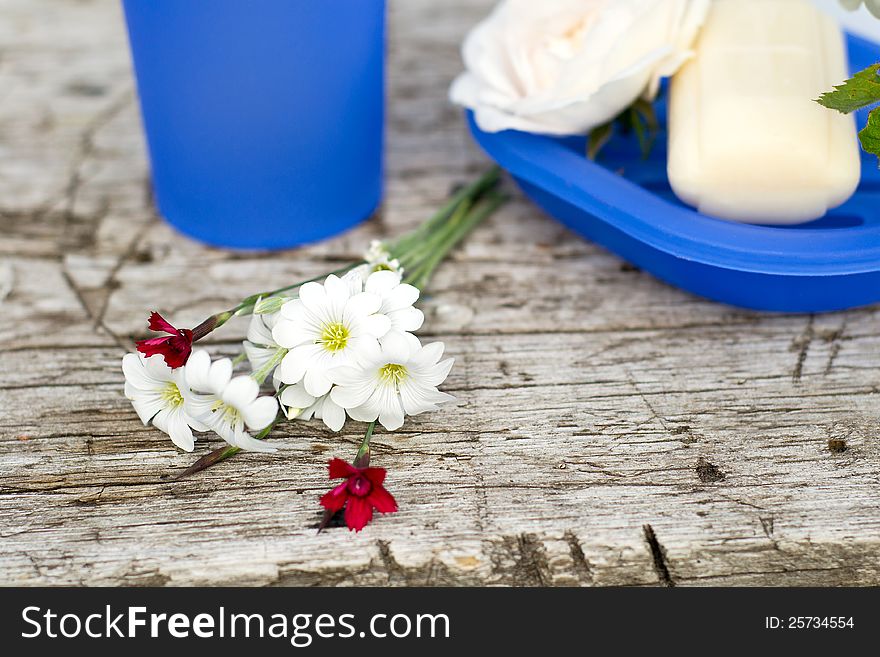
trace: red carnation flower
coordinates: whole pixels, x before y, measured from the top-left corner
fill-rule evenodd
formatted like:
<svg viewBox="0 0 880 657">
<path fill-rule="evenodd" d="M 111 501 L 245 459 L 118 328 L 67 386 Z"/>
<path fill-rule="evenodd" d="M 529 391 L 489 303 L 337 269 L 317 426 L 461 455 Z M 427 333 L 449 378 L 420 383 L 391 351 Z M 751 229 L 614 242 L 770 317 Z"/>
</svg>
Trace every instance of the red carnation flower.
<svg viewBox="0 0 880 657">
<path fill-rule="evenodd" d="M 329 475 L 331 479 L 343 478 L 347 480 L 321 497 L 320 504 L 333 514 L 345 508 L 345 521 L 350 530 L 360 531 L 371 521 L 374 509 L 382 513 L 391 513 L 397 511 L 397 504 L 394 498 L 383 486 L 386 475 L 386 469 L 372 467 L 358 468 L 339 458 L 334 458 L 329 463 Z"/>
<path fill-rule="evenodd" d="M 189 329 L 177 329 L 168 322 L 154 310 L 149 317 L 149 327 L 152 331 L 169 333 L 169 336 L 142 340 L 136 342 L 136 349 L 147 357 L 160 353 L 164 358 L 167 365 L 173 369 L 183 366 L 187 361 L 192 351 L 193 337 L 193 331 Z"/>
</svg>

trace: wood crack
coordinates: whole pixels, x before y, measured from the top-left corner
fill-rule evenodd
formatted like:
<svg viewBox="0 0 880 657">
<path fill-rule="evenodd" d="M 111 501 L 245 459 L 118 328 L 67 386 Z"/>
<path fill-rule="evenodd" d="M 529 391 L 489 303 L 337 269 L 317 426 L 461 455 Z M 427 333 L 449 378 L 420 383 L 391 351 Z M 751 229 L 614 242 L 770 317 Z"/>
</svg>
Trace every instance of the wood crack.
<svg viewBox="0 0 880 657">
<path fill-rule="evenodd" d="M 676 585 L 669 569 L 666 552 L 656 535 L 655 531 L 650 524 L 644 524 L 643 529 L 644 537 L 649 549 L 652 558 L 654 570 L 658 578 L 660 585 L 668 587 L 673 587 Z"/>
</svg>

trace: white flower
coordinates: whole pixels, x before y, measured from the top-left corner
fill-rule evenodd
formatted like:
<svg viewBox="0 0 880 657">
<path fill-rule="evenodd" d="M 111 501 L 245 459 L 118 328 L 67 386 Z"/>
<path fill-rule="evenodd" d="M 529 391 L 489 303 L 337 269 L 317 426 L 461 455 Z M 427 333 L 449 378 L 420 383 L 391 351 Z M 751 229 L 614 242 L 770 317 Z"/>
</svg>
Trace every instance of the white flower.
<svg viewBox="0 0 880 657">
<path fill-rule="evenodd" d="M 366 264 L 362 264 L 350 270 L 343 275 L 341 280 L 349 286 L 350 293 L 352 296 L 364 291 L 364 285 L 366 281 L 372 273 L 370 266 Z"/>
<path fill-rule="evenodd" d="M 387 340 L 378 348 L 370 348 L 363 353 L 357 367 L 345 366 L 331 370 L 330 375 L 336 385 L 329 394 L 335 403 L 344 408 L 353 419 L 368 422 L 378 420 L 389 432 L 398 429 L 404 423 L 404 415 L 414 415 L 437 408 L 439 403 L 454 400 L 452 396 L 437 390 L 437 386 L 445 380 L 453 364 L 453 358 L 440 362 L 444 347 L 443 343 L 436 342 L 414 350 L 408 340 Z"/>
<path fill-rule="evenodd" d="M 276 355 L 280 347 L 274 340 L 272 331 L 279 318 L 279 313 L 272 314 L 256 314 L 252 315 L 247 334 L 247 340 L 243 342 L 244 349 L 253 371 L 258 371 L 265 367 Z"/>
<path fill-rule="evenodd" d="M 381 304 L 378 312 L 389 318 L 391 328 L 381 340 L 390 339 L 392 335 L 411 341 L 413 348 L 417 349 L 421 346 L 417 338 L 410 333 L 421 328 L 424 321 L 424 315 L 422 311 L 414 307 L 414 303 L 418 300 L 420 292 L 418 288 L 401 282 L 401 276 L 394 271 L 378 271 L 369 276 L 365 284 L 365 291 L 381 297 Z"/>
<path fill-rule="evenodd" d="M 344 409 L 333 401 L 329 393 L 317 398 L 307 392 L 301 382 L 285 387 L 280 396 L 280 402 L 287 419 L 300 419 L 306 421 L 310 420 L 314 417 L 322 420 L 327 427 L 334 431 L 341 431 L 346 418 L 346 413 Z"/>
<path fill-rule="evenodd" d="M 859 9 L 860 5 L 864 4 L 867 8 L 875 17 L 880 18 L 880 0 L 840 0 L 840 2 L 844 7 L 850 11 L 855 11 Z"/>
<path fill-rule="evenodd" d="M 185 381 L 183 368 L 172 369 L 165 362 L 163 356 L 159 354 L 146 358 L 141 354 L 130 353 L 123 356 L 122 367 L 126 380 L 124 390 L 125 396 L 129 399 L 144 425 L 151 423 L 161 431 L 169 435 L 175 445 L 186 451 L 193 451 L 194 446 L 193 428 L 197 431 L 206 431 L 207 427 L 190 416 L 185 409 L 185 401 L 192 396 Z"/>
<path fill-rule="evenodd" d="M 364 255 L 364 259 L 367 264 L 369 272 L 373 272 L 385 270 L 390 270 L 402 275 L 404 271 L 398 259 L 392 259 L 391 255 L 384 243 L 378 240 L 373 240 Z"/>
<path fill-rule="evenodd" d="M 371 274 L 384 271 L 393 272 L 402 280 L 404 270 L 398 259 L 392 259 L 383 243 L 374 239 L 364 256 L 366 263 L 354 267 L 343 275 L 342 280 L 350 285 L 353 294 L 362 291 L 364 285 Z"/>
<path fill-rule="evenodd" d="M 449 93 L 452 101 L 473 110 L 480 129 L 491 133 L 509 129 L 557 135 L 585 134 L 615 117 L 641 97 L 654 98 L 661 78 L 674 74 L 691 54 L 690 48 L 709 9 L 710 0 L 502 0 L 495 10 L 469 34 L 462 49 L 466 70 L 454 83 Z"/>
<path fill-rule="evenodd" d="M 186 384 L 196 393 L 186 400 L 185 406 L 188 413 L 196 418 L 230 444 L 251 451 L 272 452 L 277 450 L 263 441 L 255 439 L 248 434 L 245 427 L 255 431 L 262 430 L 271 424 L 278 412 L 278 405 L 274 397 L 259 397 L 259 384 L 250 376 L 232 377 L 233 366 L 229 359 L 220 359 L 212 363 L 207 352 L 202 349 L 192 353 L 185 367 Z"/>
<path fill-rule="evenodd" d="M 356 363 L 358 352 L 378 345 L 377 340 L 388 332 L 392 323 L 388 317 L 377 313 L 382 303 L 380 296 L 366 292 L 354 293 L 348 283 L 331 274 L 323 285 L 309 282 L 300 288 L 299 298 L 283 305 L 280 319 L 273 329 L 273 336 L 276 343 L 290 350 L 281 363 L 278 370 L 280 380 L 288 385 L 303 381 L 306 392 L 317 398 L 328 393 L 332 384 L 327 374 L 332 367 Z"/>
</svg>

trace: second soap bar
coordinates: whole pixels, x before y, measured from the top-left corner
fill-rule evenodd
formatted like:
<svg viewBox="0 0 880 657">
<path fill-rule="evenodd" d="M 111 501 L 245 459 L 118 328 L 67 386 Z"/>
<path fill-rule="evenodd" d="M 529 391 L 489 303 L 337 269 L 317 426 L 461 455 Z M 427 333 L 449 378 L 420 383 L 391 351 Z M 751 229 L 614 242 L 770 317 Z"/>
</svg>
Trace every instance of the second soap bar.
<svg viewBox="0 0 880 657">
<path fill-rule="evenodd" d="M 703 213 L 725 219 L 760 224 L 792 224 L 817 219 L 847 200 L 857 188 L 860 175 L 860 159 L 854 119 L 815 104 L 814 99 L 849 76 L 844 40 L 839 27 L 806 0 L 716 0 L 696 47 L 696 56 L 675 76 L 670 90 L 668 179 L 677 196 Z"/>
</svg>

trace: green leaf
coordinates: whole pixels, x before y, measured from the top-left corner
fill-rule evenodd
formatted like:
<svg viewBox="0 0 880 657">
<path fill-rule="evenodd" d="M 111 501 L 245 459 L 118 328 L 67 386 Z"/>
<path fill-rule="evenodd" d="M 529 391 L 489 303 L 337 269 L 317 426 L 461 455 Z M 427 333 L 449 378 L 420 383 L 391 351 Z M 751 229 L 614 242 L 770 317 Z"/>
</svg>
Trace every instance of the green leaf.
<svg viewBox="0 0 880 657">
<path fill-rule="evenodd" d="M 660 128 L 658 119 L 656 113 L 654 104 L 644 99 L 640 98 L 633 106 L 637 113 L 645 122 L 648 128 L 652 132 L 659 132 Z"/>
<path fill-rule="evenodd" d="M 591 160 L 596 160 L 602 150 L 612 138 L 614 129 L 614 121 L 612 121 L 594 128 L 589 134 L 587 150 L 587 157 Z"/>
<path fill-rule="evenodd" d="M 863 148 L 867 152 L 871 153 L 880 157 L 880 109 L 875 109 L 869 116 L 867 125 L 859 134 Z"/>
<path fill-rule="evenodd" d="M 880 63 L 858 73 L 852 78 L 840 85 L 835 87 L 833 91 L 823 94 L 816 102 L 828 108 L 847 114 L 880 102 L 880 78 L 878 74 L 880 70 Z"/>
<path fill-rule="evenodd" d="M 640 99 L 627 108 L 611 121 L 595 128 L 589 134 L 587 146 L 587 156 L 592 160 L 596 160 L 601 151 L 613 137 L 615 129 L 619 129 L 623 135 L 634 133 L 638 141 L 643 157 L 647 159 L 655 143 L 660 131 L 660 126 L 656 114 L 654 105 L 648 101 Z"/>
<path fill-rule="evenodd" d="M 653 104 L 643 99 L 639 99 L 633 106 L 634 115 L 633 121 L 642 152 L 643 159 L 647 160 L 660 131 L 660 127 Z"/>
</svg>

